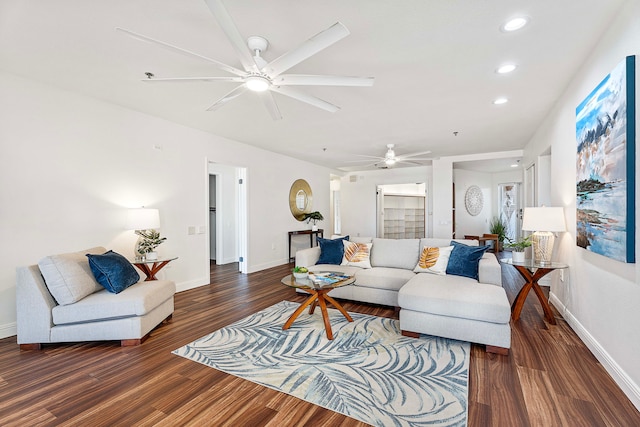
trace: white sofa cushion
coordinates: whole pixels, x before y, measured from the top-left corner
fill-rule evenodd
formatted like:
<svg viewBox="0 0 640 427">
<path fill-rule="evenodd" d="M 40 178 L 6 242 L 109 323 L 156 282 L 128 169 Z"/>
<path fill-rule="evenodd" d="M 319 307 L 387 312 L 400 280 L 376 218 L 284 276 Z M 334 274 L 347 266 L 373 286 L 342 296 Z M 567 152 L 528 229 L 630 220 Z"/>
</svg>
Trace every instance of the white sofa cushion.
<svg viewBox="0 0 640 427">
<path fill-rule="evenodd" d="M 65 305 L 72 304 L 95 292 L 104 289 L 95 279 L 90 267 L 86 254 L 102 254 L 106 252 L 105 247 L 96 247 L 82 251 L 48 256 L 39 261 L 38 265 L 49 291 L 59 305 Z"/>
<path fill-rule="evenodd" d="M 419 273 L 399 290 L 398 300 L 399 306 L 405 309 L 445 316 L 469 319 L 495 323 L 508 323 L 511 315 L 510 306 L 505 292 L 502 287 L 480 283 L 473 279 L 459 276 L 448 276 L 430 275 Z"/>
<path fill-rule="evenodd" d="M 356 272 L 355 276 L 356 280 L 355 285 L 361 287 L 383 289 L 397 291 L 411 279 L 416 275 L 410 270 L 382 267 L 376 267 L 371 269 L 362 269 Z"/>
<path fill-rule="evenodd" d="M 90 295 L 72 305 L 58 305 L 52 309 L 53 323 L 59 325 L 138 316 L 145 315 L 175 295 L 175 285 L 173 281 L 163 280 L 154 281 L 141 281 L 117 294 L 110 293 L 105 289 Z"/>
<path fill-rule="evenodd" d="M 417 264 L 420 252 L 419 249 L 420 239 L 394 239 L 374 238 L 371 253 L 371 263 L 372 267 L 385 267 L 412 270 Z"/>
</svg>

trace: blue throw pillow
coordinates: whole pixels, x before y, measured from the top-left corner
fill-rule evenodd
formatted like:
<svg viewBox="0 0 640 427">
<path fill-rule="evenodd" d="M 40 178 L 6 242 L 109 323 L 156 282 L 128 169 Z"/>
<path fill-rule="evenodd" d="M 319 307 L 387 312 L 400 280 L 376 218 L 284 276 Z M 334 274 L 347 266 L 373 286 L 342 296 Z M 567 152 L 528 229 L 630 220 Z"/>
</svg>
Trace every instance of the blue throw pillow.
<svg viewBox="0 0 640 427">
<path fill-rule="evenodd" d="M 320 247 L 321 252 L 320 257 L 317 264 L 329 264 L 340 265 L 342 261 L 344 253 L 344 249 L 343 240 L 349 240 L 349 236 L 339 238 L 335 239 L 328 239 L 318 238 L 317 240 Z"/>
<path fill-rule="evenodd" d="M 93 274 L 99 284 L 112 293 L 118 294 L 128 287 L 136 283 L 140 280 L 139 274 L 132 265 L 126 258 L 119 254 L 110 250 L 102 255 L 85 254 L 88 258 L 90 267 Z"/>
<path fill-rule="evenodd" d="M 489 245 L 483 246 L 468 246 L 459 242 L 451 241 L 451 245 L 454 246 L 450 256 L 446 270 L 446 274 L 468 277 L 477 280 L 479 279 L 478 271 L 479 267 L 479 261 L 490 247 Z"/>
</svg>

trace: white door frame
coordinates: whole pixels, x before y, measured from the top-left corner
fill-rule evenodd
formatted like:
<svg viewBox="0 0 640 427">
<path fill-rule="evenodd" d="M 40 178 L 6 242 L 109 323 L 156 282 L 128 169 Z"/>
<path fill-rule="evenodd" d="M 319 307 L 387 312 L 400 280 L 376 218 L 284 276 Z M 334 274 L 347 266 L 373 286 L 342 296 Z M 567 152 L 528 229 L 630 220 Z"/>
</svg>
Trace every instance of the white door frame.
<svg viewBox="0 0 640 427">
<path fill-rule="evenodd" d="M 223 194 L 222 185 L 223 180 L 231 180 L 235 182 L 236 202 L 236 214 L 234 220 L 236 228 L 235 238 L 236 248 L 236 252 L 233 256 L 239 265 L 238 268 L 241 273 L 246 274 L 248 270 L 248 242 L 247 225 L 248 221 L 247 204 L 247 168 L 230 165 L 225 165 L 211 161 L 206 158 L 206 173 L 205 177 L 206 187 L 206 196 L 205 200 L 207 219 L 209 214 L 209 180 L 211 175 L 216 175 L 216 261 L 227 259 L 230 254 L 225 254 L 224 243 L 223 245 L 224 233 L 223 224 L 230 219 L 225 216 L 222 197 Z M 207 262 L 209 262 L 211 250 L 209 239 L 206 239 Z M 241 179 L 243 184 L 238 184 Z"/>
</svg>

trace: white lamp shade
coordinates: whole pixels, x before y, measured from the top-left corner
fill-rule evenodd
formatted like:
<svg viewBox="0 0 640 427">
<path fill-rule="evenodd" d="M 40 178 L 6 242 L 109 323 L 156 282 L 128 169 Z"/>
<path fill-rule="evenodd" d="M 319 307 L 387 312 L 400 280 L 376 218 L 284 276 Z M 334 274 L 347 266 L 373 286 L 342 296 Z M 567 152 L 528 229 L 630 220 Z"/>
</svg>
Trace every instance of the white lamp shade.
<svg viewBox="0 0 640 427">
<path fill-rule="evenodd" d="M 160 227 L 159 209 L 136 208 L 138 209 L 129 209 L 127 229 L 132 230 L 139 230 L 156 229 Z"/>
<path fill-rule="evenodd" d="M 522 229 L 528 231 L 562 232 L 566 231 L 564 211 L 563 207 L 527 207 L 524 209 Z"/>
</svg>

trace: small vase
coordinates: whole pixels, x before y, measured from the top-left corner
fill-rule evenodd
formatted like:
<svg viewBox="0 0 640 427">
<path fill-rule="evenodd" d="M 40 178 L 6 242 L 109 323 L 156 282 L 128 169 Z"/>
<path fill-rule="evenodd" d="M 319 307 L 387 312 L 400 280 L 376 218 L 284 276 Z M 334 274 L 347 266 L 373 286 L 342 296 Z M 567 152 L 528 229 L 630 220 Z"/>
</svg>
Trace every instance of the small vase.
<svg viewBox="0 0 640 427">
<path fill-rule="evenodd" d="M 513 251 L 512 254 L 512 261 L 518 263 L 524 263 L 525 259 L 525 252 L 519 252 Z"/>
<path fill-rule="evenodd" d="M 158 258 L 157 252 L 151 251 L 153 252 L 150 252 L 146 253 L 145 258 L 147 260 L 157 260 Z"/>
<path fill-rule="evenodd" d="M 313 225 L 311 229 L 313 230 L 311 231 L 318 231 L 318 227 L 317 225 Z"/>
</svg>

